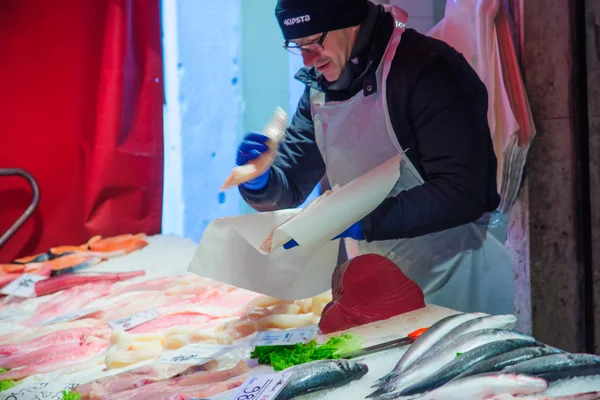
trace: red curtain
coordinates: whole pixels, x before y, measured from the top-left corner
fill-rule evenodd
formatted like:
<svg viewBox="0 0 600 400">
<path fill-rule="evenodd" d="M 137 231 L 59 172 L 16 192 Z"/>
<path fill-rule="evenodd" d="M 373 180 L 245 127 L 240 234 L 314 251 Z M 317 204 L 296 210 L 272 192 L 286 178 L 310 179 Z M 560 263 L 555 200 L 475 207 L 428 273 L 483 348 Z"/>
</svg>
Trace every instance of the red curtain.
<svg viewBox="0 0 600 400">
<path fill-rule="evenodd" d="M 0 168 L 21 168 L 32 174 L 39 183 L 41 193 L 39 206 L 33 217 L 0 250 L 0 262 L 10 261 L 17 257 L 43 252 L 56 245 L 85 243 L 91 236 L 141 232 L 152 234 L 160 233 L 162 206 L 163 147 L 162 118 L 163 91 L 159 0 L 1 0 L 0 5 L 0 141 Z M 31 196 L 27 183 L 17 178 L 0 178 L 0 233 L 4 232 L 28 206 Z"/>
</svg>

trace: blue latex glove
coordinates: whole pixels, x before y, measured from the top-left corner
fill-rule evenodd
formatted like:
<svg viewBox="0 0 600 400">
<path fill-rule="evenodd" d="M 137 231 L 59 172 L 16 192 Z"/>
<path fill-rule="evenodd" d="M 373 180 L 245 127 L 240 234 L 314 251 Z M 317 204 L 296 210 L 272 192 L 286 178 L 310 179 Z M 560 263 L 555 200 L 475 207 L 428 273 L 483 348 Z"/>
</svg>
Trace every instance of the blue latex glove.
<svg viewBox="0 0 600 400">
<path fill-rule="evenodd" d="M 364 235 L 360 224 L 360 220 L 352 225 L 347 229 L 332 240 L 343 238 L 351 238 L 355 240 L 364 240 Z M 288 250 L 297 246 L 298 246 L 297 242 L 293 239 L 283 245 L 284 249 Z"/>
<path fill-rule="evenodd" d="M 268 137 L 259 133 L 247 133 L 239 146 L 236 159 L 236 165 L 239 166 L 244 165 L 250 161 L 257 158 L 269 149 L 265 143 L 268 141 Z M 268 171 L 253 180 L 244 183 L 239 186 L 249 190 L 259 190 L 264 188 L 268 182 L 270 172 Z"/>
</svg>

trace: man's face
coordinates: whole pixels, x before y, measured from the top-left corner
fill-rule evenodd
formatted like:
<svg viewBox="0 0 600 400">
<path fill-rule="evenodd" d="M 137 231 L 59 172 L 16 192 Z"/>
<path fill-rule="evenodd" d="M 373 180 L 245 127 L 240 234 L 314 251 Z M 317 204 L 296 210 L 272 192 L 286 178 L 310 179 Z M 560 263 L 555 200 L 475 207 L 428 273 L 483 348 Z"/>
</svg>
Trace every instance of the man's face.
<svg viewBox="0 0 600 400">
<path fill-rule="evenodd" d="M 356 38 L 358 27 L 352 27 L 328 32 L 322 44 L 322 47 L 314 43 L 318 41 L 322 34 L 318 34 L 311 36 L 291 41 L 301 46 L 308 45 L 303 49 L 302 54 L 304 65 L 308 67 L 314 66 L 324 77 L 329 82 L 333 82 L 339 79 L 341 72 L 348 61 Z"/>
</svg>

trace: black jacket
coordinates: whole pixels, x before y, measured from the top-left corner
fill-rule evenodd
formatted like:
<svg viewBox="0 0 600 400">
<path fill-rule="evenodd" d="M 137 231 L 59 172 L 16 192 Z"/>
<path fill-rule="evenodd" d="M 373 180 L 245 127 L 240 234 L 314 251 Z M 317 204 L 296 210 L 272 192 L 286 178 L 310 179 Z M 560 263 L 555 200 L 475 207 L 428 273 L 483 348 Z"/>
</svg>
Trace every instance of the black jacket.
<svg viewBox="0 0 600 400">
<path fill-rule="evenodd" d="M 402 149 L 409 149 L 406 154 L 421 174 L 426 183 L 387 199 L 361 222 L 366 241 L 373 241 L 415 237 L 473 222 L 485 213 L 496 209 L 501 201 L 497 191 L 496 172 L 497 164 L 487 119 L 488 99 L 486 87 L 461 54 L 443 42 L 408 29 L 403 34 L 394 58 L 387 81 L 387 100 L 392 124 Z M 328 89 L 328 85 L 318 76 L 313 68 L 300 70 L 296 78 L 305 83 L 306 87 L 273 167 L 268 185 L 260 191 L 249 191 L 240 187 L 240 193 L 250 206 L 259 211 L 269 211 L 296 207 L 302 204 L 325 173 L 324 161 L 316 144 L 310 109 L 309 91 L 311 87 L 325 92 L 327 101 L 339 101 L 348 99 L 362 90 L 366 94 L 368 84 L 375 86 L 375 72 L 381 60 L 393 28 L 393 17 L 379 6 L 376 22 L 368 48 L 359 56 L 356 77 L 346 90 L 338 91 Z"/>
</svg>

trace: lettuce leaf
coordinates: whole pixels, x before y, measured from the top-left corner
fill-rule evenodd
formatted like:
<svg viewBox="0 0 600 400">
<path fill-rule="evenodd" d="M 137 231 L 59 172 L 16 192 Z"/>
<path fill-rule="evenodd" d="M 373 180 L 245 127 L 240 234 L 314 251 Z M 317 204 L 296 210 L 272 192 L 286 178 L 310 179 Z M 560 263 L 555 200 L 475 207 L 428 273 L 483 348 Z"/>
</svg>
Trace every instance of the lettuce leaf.
<svg viewBox="0 0 600 400">
<path fill-rule="evenodd" d="M 351 352 L 360 350 L 363 340 L 361 337 L 350 333 L 345 333 L 336 337 L 332 337 L 325 343 L 318 346 L 314 340 L 306 344 L 299 343 L 294 345 L 260 346 L 256 346 L 251 354 L 251 358 L 256 358 L 260 364 L 264 364 L 271 365 L 277 371 L 281 371 L 295 365 L 307 363 L 312 361 L 330 359 L 342 358 L 343 355 Z"/>
</svg>

